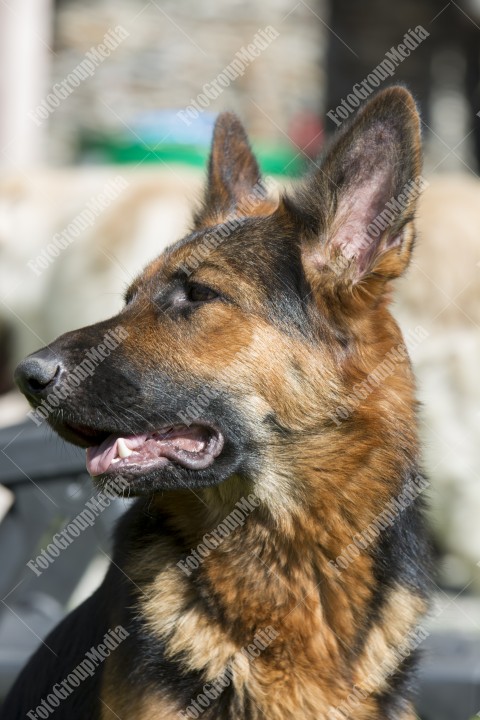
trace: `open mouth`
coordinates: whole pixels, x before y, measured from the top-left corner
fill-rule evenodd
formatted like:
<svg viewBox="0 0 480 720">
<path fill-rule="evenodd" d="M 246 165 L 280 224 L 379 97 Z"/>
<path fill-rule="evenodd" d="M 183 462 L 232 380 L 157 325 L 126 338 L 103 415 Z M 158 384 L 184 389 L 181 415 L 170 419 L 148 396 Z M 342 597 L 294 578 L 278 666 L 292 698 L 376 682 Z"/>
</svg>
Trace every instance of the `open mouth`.
<svg viewBox="0 0 480 720">
<path fill-rule="evenodd" d="M 127 434 L 110 434 L 97 445 L 92 445 L 87 448 L 86 463 L 89 474 L 95 476 L 125 471 L 136 474 L 165 466 L 169 462 L 173 462 L 185 468 L 197 470 L 209 467 L 222 451 L 224 440 L 222 434 L 211 426 L 193 424 L 189 426 L 183 425 L 171 426 L 147 433 L 131 435 Z"/>
</svg>

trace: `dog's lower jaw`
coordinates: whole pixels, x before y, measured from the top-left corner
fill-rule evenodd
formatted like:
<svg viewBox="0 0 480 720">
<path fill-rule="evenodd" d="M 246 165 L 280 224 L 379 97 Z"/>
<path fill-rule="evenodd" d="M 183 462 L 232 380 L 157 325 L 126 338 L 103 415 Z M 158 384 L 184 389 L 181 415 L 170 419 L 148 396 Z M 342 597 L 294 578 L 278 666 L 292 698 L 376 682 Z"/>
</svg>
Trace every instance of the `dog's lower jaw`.
<svg viewBox="0 0 480 720">
<path fill-rule="evenodd" d="M 229 514 L 215 515 L 193 493 L 170 493 L 147 504 L 152 528 L 144 528 L 147 506 L 142 499 L 132 513 L 123 542 L 131 549 L 121 570 L 130 578 L 127 606 L 133 609 L 123 620 L 130 626 L 134 617 L 144 620 L 131 631 L 138 634 L 139 656 L 123 660 L 134 679 L 127 694 L 118 693 L 122 683 L 121 663 L 109 663 L 104 677 L 105 702 L 121 717 L 132 707 L 146 708 L 133 717 L 180 717 L 203 692 L 204 685 L 220 683 L 218 695 L 204 711 L 207 719 L 268 717 L 274 720 L 310 720 L 335 717 L 355 690 L 355 720 L 384 718 L 384 704 L 389 702 L 389 684 L 404 662 L 396 650 L 415 629 L 427 606 L 421 592 L 397 582 L 391 584 L 380 599 L 374 594 L 377 583 L 375 553 L 362 553 L 341 573 L 332 570 L 331 561 L 337 548 L 351 543 L 351 528 L 341 537 L 333 538 L 332 526 L 323 528 L 323 519 L 311 509 L 289 519 L 293 533 L 289 537 L 253 493 L 233 526 L 236 481 L 223 488 L 223 499 L 230 497 L 230 519 L 219 525 Z M 172 677 L 165 688 L 155 682 L 164 659 L 176 666 L 176 675 L 192 678 L 187 690 L 176 688 Z M 341 520 L 340 506 L 329 510 L 331 521 Z M 391 552 L 406 553 L 404 560 L 408 565 L 408 550 L 387 544 Z M 149 546 L 138 540 L 148 532 Z M 217 488 L 203 492 L 220 494 Z"/>
</svg>

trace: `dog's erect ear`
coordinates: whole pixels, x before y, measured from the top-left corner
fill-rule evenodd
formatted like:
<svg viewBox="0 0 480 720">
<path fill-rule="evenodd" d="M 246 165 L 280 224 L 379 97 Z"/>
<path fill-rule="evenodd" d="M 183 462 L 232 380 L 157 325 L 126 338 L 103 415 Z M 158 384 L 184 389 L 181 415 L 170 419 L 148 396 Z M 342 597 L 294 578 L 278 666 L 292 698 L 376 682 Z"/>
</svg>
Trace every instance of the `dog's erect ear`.
<svg viewBox="0 0 480 720">
<path fill-rule="evenodd" d="M 421 155 L 419 119 L 415 104 L 409 92 L 401 87 L 393 87 L 377 94 L 334 141 L 317 172 L 310 178 L 298 195 L 296 203 L 304 229 L 302 252 L 306 276 L 315 293 L 330 289 L 337 294 L 341 288 L 356 296 L 373 297 L 382 292 L 387 281 L 401 274 L 408 264 L 414 240 L 413 219 L 417 197 L 427 183 L 419 174 L 421 170 Z"/>
<path fill-rule="evenodd" d="M 245 131 L 239 119 L 232 113 L 225 112 L 219 115 L 215 125 L 208 170 L 208 178 L 203 207 L 197 215 L 195 221 L 197 226 L 215 224 L 233 216 L 270 214 L 275 208 L 267 197 L 267 193 L 261 178 L 259 167 L 251 148 Z"/>
</svg>

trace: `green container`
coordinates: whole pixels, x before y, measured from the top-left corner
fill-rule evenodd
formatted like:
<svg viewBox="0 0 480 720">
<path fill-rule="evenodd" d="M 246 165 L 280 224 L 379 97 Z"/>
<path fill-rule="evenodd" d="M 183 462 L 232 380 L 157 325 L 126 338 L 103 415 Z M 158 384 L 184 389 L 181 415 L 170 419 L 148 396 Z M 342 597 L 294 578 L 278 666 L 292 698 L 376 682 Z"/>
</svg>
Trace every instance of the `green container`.
<svg viewBox="0 0 480 720">
<path fill-rule="evenodd" d="M 119 164 L 162 163 L 180 163 L 195 167 L 206 167 L 210 148 L 200 145 L 160 143 L 157 145 L 119 136 L 110 136 L 88 133 L 81 137 L 79 150 L 80 160 L 87 158 L 98 163 Z M 287 145 L 272 146 L 268 147 L 254 145 L 254 150 L 259 161 L 263 173 L 267 175 L 282 175 L 290 177 L 297 177 L 305 172 L 306 166 L 305 156 L 295 148 Z"/>
</svg>

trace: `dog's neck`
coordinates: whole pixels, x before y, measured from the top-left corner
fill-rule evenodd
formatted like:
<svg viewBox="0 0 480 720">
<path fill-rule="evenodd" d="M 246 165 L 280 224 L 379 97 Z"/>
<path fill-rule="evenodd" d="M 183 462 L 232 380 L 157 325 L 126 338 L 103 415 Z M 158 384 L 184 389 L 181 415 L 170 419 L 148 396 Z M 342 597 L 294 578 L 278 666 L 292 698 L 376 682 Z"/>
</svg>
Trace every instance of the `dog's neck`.
<svg viewBox="0 0 480 720">
<path fill-rule="evenodd" d="M 205 681 L 212 682 L 230 667 L 235 667 L 235 688 L 261 685 L 273 688 L 278 680 L 278 668 L 292 666 L 286 675 L 297 678 L 303 690 L 292 686 L 291 693 L 306 692 L 326 706 L 350 687 L 353 681 L 360 683 L 373 672 L 380 656 L 388 658 L 392 648 L 415 626 L 425 602 L 394 586 L 387 594 L 382 617 L 375 629 L 375 637 L 369 638 L 365 618 L 371 616 L 375 601 L 375 560 L 370 552 L 358 552 L 344 570 L 332 564 L 400 488 L 401 480 L 386 481 L 385 475 L 373 486 L 368 462 L 349 477 L 348 506 L 338 477 L 309 472 L 309 505 L 298 504 L 282 519 L 279 502 L 275 503 L 276 515 L 260 500 L 253 483 L 231 477 L 222 487 L 194 492 L 171 492 L 142 505 L 141 525 L 147 512 L 159 534 L 150 534 L 150 547 L 140 543 L 138 555 L 133 552 L 126 572 L 139 589 L 138 602 L 149 629 L 170 658 L 182 658 L 186 669 L 200 672 Z M 347 681 L 339 672 L 356 658 L 357 677 Z M 258 656 L 246 658 L 249 649 L 260 638 L 263 645 Z M 336 679 L 319 686 L 319 678 L 327 667 Z M 365 480 L 368 476 L 372 495 L 365 502 Z M 304 671 L 298 673 L 298 658 L 305 659 Z M 379 677 L 375 691 L 380 690 L 387 679 Z"/>
</svg>

